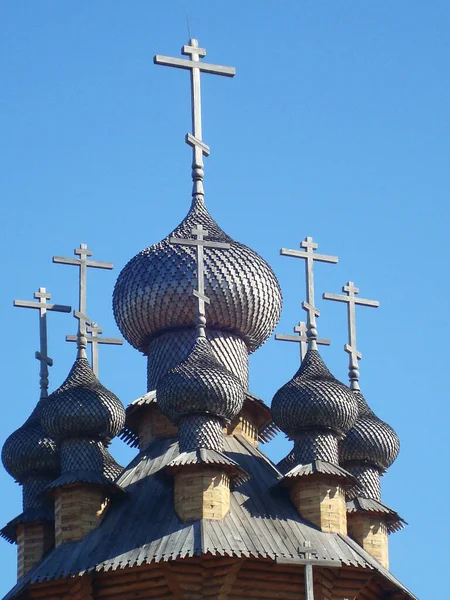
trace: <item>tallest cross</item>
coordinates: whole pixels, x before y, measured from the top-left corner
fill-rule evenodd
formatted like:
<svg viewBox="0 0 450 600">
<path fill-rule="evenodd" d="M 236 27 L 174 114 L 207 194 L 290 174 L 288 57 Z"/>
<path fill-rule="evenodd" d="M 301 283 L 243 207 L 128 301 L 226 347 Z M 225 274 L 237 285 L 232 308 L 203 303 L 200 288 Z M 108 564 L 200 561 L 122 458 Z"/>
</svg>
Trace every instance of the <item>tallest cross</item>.
<svg viewBox="0 0 450 600">
<path fill-rule="evenodd" d="M 206 49 L 199 48 L 197 39 L 191 39 L 188 45 L 184 45 L 181 50 L 181 53 L 190 57 L 190 59 L 175 58 L 161 55 L 154 55 L 154 63 L 161 65 L 190 70 L 191 90 L 192 133 L 186 134 L 186 141 L 193 149 L 192 177 L 193 181 L 193 196 L 204 195 L 203 182 L 204 174 L 203 165 L 203 155 L 208 156 L 210 152 L 209 147 L 203 142 L 202 135 L 201 100 L 200 75 L 201 70 L 202 72 L 230 77 L 235 76 L 235 68 L 200 62 L 200 58 L 206 57 Z"/>
</svg>

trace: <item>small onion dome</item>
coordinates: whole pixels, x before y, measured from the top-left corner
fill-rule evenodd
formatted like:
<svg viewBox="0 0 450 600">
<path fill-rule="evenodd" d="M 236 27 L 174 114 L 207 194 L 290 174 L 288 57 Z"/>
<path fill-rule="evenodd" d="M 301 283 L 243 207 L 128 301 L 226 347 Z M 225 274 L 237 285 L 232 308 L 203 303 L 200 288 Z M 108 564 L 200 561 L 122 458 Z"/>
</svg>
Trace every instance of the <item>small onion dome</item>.
<svg viewBox="0 0 450 600">
<path fill-rule="evenodd" d="M 332 429 L 338 436 L 346 432 L 354 425 L 358 412 L 357 401 L 352 391 L 332 375 L 325 365 L 317 350 L 308 350 L 300 368 L 292 379 L 277 392 L 273 398 L 271 408 L 275 423 L 287 434 L 292 434 L 297 430 L 316 427 Z"/>
<path fill-rule="evenodd" d="M 256 252 L 233 240 L 221 230 L 209 214 L 202 200 L 197 198 L 193 200 L 189 213 L 178 227 L 162 241 L 145 249 L 128 262 L 118 277 L 113 294 L 113 308 L 116 321 L 121 332 L 129 343 L 146 354 L 150 340 L 162 331 L 191 327 L 196 320 L 197 302 L 191 291 L 196 286 L 197 272 L 196 249 L 192 247 L 169 244 L 169 237 L 193 238 L 192 229 L 200 224 L 208 231 L 207 240 L 230 243 L 232 248 L 226 250 L 209 248 L 205 252 L 205 293 L 212 300 L 208 310 L 208 328 L 233 332 L 245 340 L 248 350 L 252 352 L 264 343 L 271 335 L 280 317 L 282 298 L 279 284 L 271 268 Z"/>
<path fill-rule="evenodd" d="M 30 475 L 42 475 L 59 473 L 59 454 L 54 439 L 45 433 L 40 423 L 40 416 L 43 406 L 48 400 L 40 400 L 33 412 L 25 423 L 8 437 L 3 447 L 1 456 L 3 464 L 8 473 L 18 481 L 22 483 L 25 478 Z"/>
<path fill-rule="evenodd" d="M 244 391 L 238 378 L 217 361 L 212 352 L 209 341 L 205 338 L 198 337 L 187 359 L 171 370 L 161 381 L 156 391 L 160 409 L 172 422 L 177 423 L 185 416 L 196 414 L 207 414 L 229 420 L 238 414 L 242 408 L 244 400 Z"/>
<path fill-rule="evenodd" d="M 59 440 L 72 437 L 89 437 L 109 440 L 118 434 L 125 422 L 125 410 L 119 399 L 102 385 L 92 371 L 86 358 L 77 358 L 67 378 L 61 386 L 49 396 L 42 412 L 42 423 L 45 430 L 51 435 Z"/>
<path fill-rule="evenodd" d="M 390 467 L 397 457 L 399 452 L 400 446 L 399 438 L 395 432 L 390 426 L 375 415 L 368 405 L 362 394 L 358 391 L 352 392 L 356 397 L 358 405 L 358 417 L 354 425 L 347 433 L 340 446 L 340 462 L 358 461 L 374 465 L 383 471 Z"/>
</svg>

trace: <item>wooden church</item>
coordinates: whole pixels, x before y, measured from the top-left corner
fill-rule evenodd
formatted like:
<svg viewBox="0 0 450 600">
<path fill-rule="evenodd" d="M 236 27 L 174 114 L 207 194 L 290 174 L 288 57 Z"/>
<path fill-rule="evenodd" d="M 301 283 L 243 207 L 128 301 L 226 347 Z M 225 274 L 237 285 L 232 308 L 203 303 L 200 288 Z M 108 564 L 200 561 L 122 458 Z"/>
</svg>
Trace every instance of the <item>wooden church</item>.
<svg viewBox="0 0 450 600">
<path fill-rule="evenodd" d="M 403 519 L 381 501 L 380 478 L 399 453 L 399 441 L 393 429 L 372 412 L 360 391 L 355 319 L 355 305 L 377 306 L 376 301 L 360 299 L 352 281 L 343 288 L 344 295 L 324 294 L 324 298 L 344 303 L 348 308 L 349 385 L 336 380 L 323 362 L 317 347 L 328 342 L 318 337 L 313 271 L 315 261 L 337 263 L 336 257 L 319 254 L 316 242 L 307 237 L 297 250 L 282 249 L 282 254 L 304 260 L 306 274 L 305 323 L 295 328 L 295 334 L 277 337 L 301 344 L 301 368 L 276 392 L 270 408 L 248 390 L 248 357 L 272 335 L 281 314 L 282 298 L 277 278 L 268 264 L 256 252 L 229 237 L 210 216 L 203 197 L 204 157 L 210 153 L 202 138 L 200 78 L 202 72 L 232 77 L 235 69 L 204 62 L 205 52 L 194 38 L 182 50 L 183 58 L 155 55 L 155 64 L 190 70 L 192 102 L 192 132 L 185 137 L 193 152 L 191 209 L 181 223 L 163 240 L 144 249 L 124 266 L 114 288 L 113 309 L 118 328 L 129 343 L 148 357 L 148 392 L 127 407 L 97 380 L 97 344 L 121 342 L 102 337 L 86 306 L 86 277 L 91 268 L 112 268 L 111 264 L 96 261 L 83 243 L 72 258 L 54 257 L 54 262 L 77 266 L 80 278 L 76 359 L 64 383 L 48 394 L 47 311 L 70 311 L 69 307 L 53 304 L 44 287 L 35 293 L 35 301 L 17 301 L 16 305 L 38 309 L 41 327 L 41 398 L 26 422 L 5 441 L 2 452 L 3 466 L 23 488 L 23 511 L 1 530 L 2 537 L 18 547 L 18 582 L 4 600 L 204 600 L 282 599 L 287 600 L 396 600 L 416 598 L 389 572 L 388 535 L 403 527 Z M 282 430 L 294 442 L 291 452 L 276 466 L 259 447 Z M 115 461 L 107 447 L 116 435 L 136 449 L 136 457 L 124 468 Z M 92 350 L 92 362 L 87 359 L 88 344 Z"/>
</svg>

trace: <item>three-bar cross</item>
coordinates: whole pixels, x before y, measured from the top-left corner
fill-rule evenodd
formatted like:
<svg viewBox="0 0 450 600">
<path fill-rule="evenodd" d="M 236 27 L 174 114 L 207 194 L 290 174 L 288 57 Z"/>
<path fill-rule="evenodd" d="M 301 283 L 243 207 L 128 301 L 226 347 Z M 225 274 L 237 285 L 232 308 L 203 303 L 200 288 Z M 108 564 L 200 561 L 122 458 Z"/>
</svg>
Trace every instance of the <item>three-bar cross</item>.
<svg viewBox="0 0 450 600">
<path fill-rule="evenodd" d="M 196 239 L 191 239 L 172 237 L 168 239 L 171 244 L 185 246 L 194 246 L 197 250 L 197 283 L 198 289 L 193 291 L 193 295 L 197 297 L 198 301 L 198 318 L 197 325 L 200 337 L 206 337 L 205 328 L 206 322 L 205 307 L 205 303 L 209 304 L 210 300 L 205 294 L 205 280 L 204 257 L 204 248 L 229 249 L 231 244 L 227 243 L 211 241 L 205 240 L 209 233 L 201 224 L 197 224 L 191 231 Z"/>
<path fill-rule="evenodd" d="M 348 329 L 349 343 L 344 346 L 345 351 L 349 354 L 349 372 L 350 386 L 352 390 L 359 390 L 359 376 L 358 361 L 362 358 L 362 354 L 357 350 L 356 337 L 356 322 L 355 305 L 359 305 L 377 308 L 379 307 L 379 302 L 374 300 L 365 299 L 355 297 L 359 292 L 359 288 L 355 287 L 354 282 L 350 281 L 341 289 L 348 295 L 343 295 L 328 293 L 323 294 L 323 299 L 337 301 L 347 303 Z"/>
<path fill-rule="evenodd" d="M 13 305 L 17 307 L 33 308 L 39 310 L 40 350 L 35 353 L 35 357 L 40 361 L 40 398 L 47 398 L 49 381 L 48 378 L 49 374 L 48 367 L 53 365 L 53 361 L 48 355 L 47 330 L 47 311 L 51 311 L 67 313 L 71 312 L 71 306 L 53 304 L 46 301 L 51 299 L 51 294 L 47 292 L 45 287 L 40 287 L 38 291 L 34 293 L 34 297 L 39 301 L 14 300 Z"/>
<path fill-rule="evenodd" d="M 122 345 L 124 341 L 120 338 L 103 338 L 98 335 L 103 333 L 103 330 L 99 327 L 97 322 L 93 321 L 86 329 L 87 333 L 92 335 L 86 337 L 88 344 L 91 344 L 91 364 L 93 373 L 98 377 L 99 373 L 98 364 L 98 344 L 118 345 Z M 79 336 L 71 335 L 66 335 L 66 341 L 73 342 L 77 342 Z"/>
<path fill-rule="evenodd" d="M 207 73 L 231 77 L 235 75 L 235 68 L 201 62 L 200 59 L 206 56 L 206 49 L 199 48 L 197 39 L 190 39 L 189 44 L 182 47 L 181 53 L 190 57 L 190 59 L 175 58 L 161 55 L 154 55 L 154 64 L 190 70 L 191 90 L 192 134 L 186 134 L 186 141 L 193 149 L 192 177 L 194 182 L 193 189 L 193 195 L 204 195 L 203 182 L 204 175 L 203 168 L 203 155 L 208 156 L 210 151 L 208 146 L 202 141 L 201 99 L 200 76 L 201 71 Z"/>
<path fill-rule="evenodd" d="M 281 341 L 295 342 L 300 344 L 300 359 L 302 363 L 306 354 L 308 338 L 306 334 L 307 330 L 306 323 L 302 321 L 292 329 L 298 335 L 284 334 L 275 334 L 275 339 Z M 316 338 L 318 339 L 315 340 L 317 345 L 330 345 L 330 340 Z"/>
<path fill-rule="evenodd" d="M 92 251 L 88 248 L 86 244 L 80 244 L 80 247 L 75 249 L 74 254 L 80 258 L 70 258 L 55 256 L 53 258 L 53 262 L 62 264 L 73 265 L 79 267 L 79 311 L 74 311 L 74 315 L 79 321 L 77 341 L 78 344 L 79 356 L 86 356 L 85 350 L 87 341 L 86 336 L 86 326 L 90 321 L 86 314 L 86 297 L 87 269 L 88 267 L 105 269 L 110 270 L 114 268 L 112 263 L 90 260 L 88 257 L 92 256 Z"/>
<path fill-rule="evenodd" d="M 313 241 L 312 237 L 307 237 L 300 245 L 305 251 L 282 248 L 279 253 L 284 256 L 288 256 L 305 259 L 306 289 L 306 302 L 302 302 L 302 307 L 307 313 L 307 329 L 306 334 L 308 341 L 308 349 L 317 349 L 318 337 L 317 331 L 316 318 L 320 316 L 320 312 L 315 306 L 314 283 L 314 261 L 326 262 L 336 264 L 338 261 L 338 257 L 325 255 L 313 252 L 318 249 L 318 244 Z M 320 343 L 328 345 L 329 340 L 321 340 Z"/>
<path fill-rule="evenodd" d="M 342 565 L 341 561 L 337 560 L 327 560 L 312 558 L 312 554 L 318 555 L 317 550 L 313 549 L 309 541 L 305 541 L 298 549 L 298 554 L 304 556 L 304 558 L 286 558 L 280 557 L 275 560 L 276 564 L 297 566 L 304 565 L 305 600 L 314 600 L 313 565 L 318 567 L 329 568 L 340 568 Z"/>
</svg>

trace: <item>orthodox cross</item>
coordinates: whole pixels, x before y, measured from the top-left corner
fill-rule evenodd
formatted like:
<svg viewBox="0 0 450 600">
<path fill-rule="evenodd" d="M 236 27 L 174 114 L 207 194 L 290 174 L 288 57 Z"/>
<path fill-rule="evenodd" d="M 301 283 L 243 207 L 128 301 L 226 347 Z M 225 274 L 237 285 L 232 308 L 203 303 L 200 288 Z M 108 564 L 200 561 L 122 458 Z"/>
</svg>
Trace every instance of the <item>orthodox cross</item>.
<svg viewBox="0 0 450 600">
<path fill-rule="evenodd" d="M 306 302 L 302 302 L 302 307 L 307 313 L 307 329 L 306 334 L 308 345 L 308 349 L 317 349 L 317 341 L 316 317 L 320 317 L 320 311 L 315 307 L 314 290 L 314 261 L 326 262 L 336 264 L 338 261 L 338 257 L 325 255 L 313 252 L 318 249 L 318 244 L 313 241 L 312 237 L 307 237 L 300 245 L 305 251 L 282 248 L 279 253 L 284 256 L 288 256 L 305 259 L 306 285 Z M 329 345 L 329 340 L 320 340 L 320 344 Z"/>
<path fill-rule="evenodd" d="M 306 334 L 307 330 L 306 323 L 302 321 L 292 329 L 299 335 L 283 334 L 276 334 L 275 337 L 276 340 L 284 341 L 295 342 L 300 344 L 300 358 L 302 363 L 306 354 L 308 338 Z M 330 341 L 325 339 L 319 339 L 320 338 L 316 339 L 316 345 L 330 345 Z"/>
<path fill-rule="evenodd" d="M 206 337 L 205 328 L 206 323 L 205 304 L 209 304 L 210 300 L 205 294 L 205 279 L 204 256 L 204 248 L 230 249 L 230 244 L 228 243 L 204 240 L 209 234 L 208 230 L 205 230 L 201 224 L 197 224 L 191 231 L 196 239 L 189 239 L 173 237 L 169 238 L 169 242 L 174 245 L 193 246 L 197 248 L 197 282 L 198 290 L 193 289 L 193 294 L 198 300 L 198 305 L 197 326 L 200 337 Z"/>
<path fill-rule="evenodd" d="M 74 254 L 80 258 L 69 258 L 54 256 L 53 262 L 62 264 L 73 265 L 79 267 L 79 311 L 74 311 L 74 315 L 79 321 L 77 340 L 78 351 L 78 357 L 86 357 L 86 346 L 87 342 L 86 333 L 86 325 L 90 323 L 90 319 L 86 316 L 86 294 L 87 272 L 87 267 L 106 269 L 110 270 L 114 268 L 112 263 L 94 261 L 87 258 L 92 256 L 92 251 L 88 248 L 86 244 L 80 244 L 80 247 L 75 249 Z"/>
<path fill-rule="evenodd" d="M 201 99 L 200 76 L 201 71 L 207 73 L 231 77 L 235 76 L 235 68 L 200 62 L 200 57 L 206 57 L 206 49 L 198 47 L 198 40 L 194 39 L 190 39 L 189 44 L 182 47 L 181 53 L 190 57 L 190 59 L 175 58 L 159 55 L 154 55 L 154 63 L 160 65 L 190 70 L 191 92 L 192 134 L 186 134 L 185 142 L 193 148 L 192 176 L 193 182 L 193 196 L 198 195 L 204 195 L 203 182 L 204 175 L 203 166 L 203 155 L 208 156 L 210 152 L 209 147 L 202 141 Z"/>
<path fill-rule="evenodd" d="M 304 565 L 304 574 L 305 600 L 314 600 L 313 570 L 313 566 L 331 568 L 340 568 L 342 565 L 341 561 L 337 560 L 325 560 L 314 558 L 312 558 L 312 554 L 317 555 L 317 550 L 311 547 L 311 542 L 307 541 L 304 541 L 302 546 L 297 549 L 299 555 L 303 555 L 303 557 L 293 558 L 288 558 L 280 557 L 276 559 L 276 564 L 289 565 Z"/>
<path fill-rule="evenodd" d="M 68 313 L 72 310 L 70 306 L 60 305 L 48 303 L 47 300 L 51 300 L 51 294 L 47 292 L 45 287 L 40 287 L 38 291 L 34 293 L 34 297 L 38 300 L 38 302 L 21 300 L 14 300 L 13 305 L 17 307 L 23 307 L 37 309 L 39 310 L 40 350 L 35 353 L 35 357 L 40 363 L 40 399 L 48 397 L 48 386 L 49 382 L 48 378 L 49 374 L 48 367 L 53 365 L 53 360 L 48 356 L 47 337 L 47 311 L 51 311 Z"/>
<path fill-rule="evenodd" d="M 355 287 L 354 282 L 350 281 L 341 289 L 348 295 L 343 295 L 328 293 L 323 294 L 322 299 L 343 302 L 347 302 L 348 328 L 348 337 L 349 343 L 344 346 L 345 351 L 349 354 L 349 370 L 350 388 L 353 390 L 360 390 L 359 381 L 359 376 L 358 361 L 362 358 L 362 354 L 357 350 L 356 339 L 356 323 L 355 304 L 377 308 L 379 308 L 379 301 L 371 300 L 355 297 L 359 292 L 359 288 Z"/>
<path fill-rule="evenodd" d="M 99 373 L 98 366 L 98 344 L 118 345 L 122 345 L 124 341 L 120 338 L 103 338 L 98 335 L 103 333 L 103 330 L 99 327 L 97 322 L 93 321 L 90 325 L 86 327 L 86 331 L 92 335 L 86 337 L 88 345 L 91 344 L 91 364 L 92 370 L 97 378 Z M 79 336 L 71 335 L 66 335 L 66 341 L 77 342 Z"/>
</svg>

